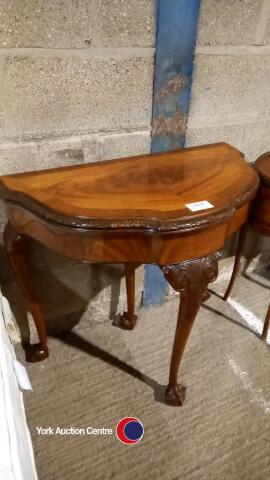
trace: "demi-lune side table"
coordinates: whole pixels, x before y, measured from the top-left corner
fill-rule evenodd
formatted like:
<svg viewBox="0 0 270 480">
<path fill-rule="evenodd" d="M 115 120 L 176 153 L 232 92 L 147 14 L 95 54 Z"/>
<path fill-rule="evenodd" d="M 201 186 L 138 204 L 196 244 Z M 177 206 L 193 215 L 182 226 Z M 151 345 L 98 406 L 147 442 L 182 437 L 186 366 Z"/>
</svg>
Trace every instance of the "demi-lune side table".
<svg viewBox="0 0 270 480">
<path fill-rule="evenodd" d="M 224 296 L 224 300 L 227 300 L 230 295 L 240 268 L 240 262 L 249 227 L 259 234 L 270 238 L 270 152 L 267 152 L 259 157 L 256 161 L 254 165 L 255 168 L 258 173 L 260 180 L 260 184 L 259 189 L 250 209 L 250 213 L 248 218 L 248 222 L 243 225 L 240 230 L 234 266 L 230 281 Z M 263 326 L 262 338 L 266 339 L 268 331 L 270 318 L 270 305 L 269 303 Z"/>
<path fill-rule="evenodd" d="M 200 305 L 208 296 L 207 285 L 216 279 L 218 272 L 218 253 L 223 247 L 226 238 L 241 227 L 246 221 L 251 201 L 256 193 L 258 185 L 257 173 L 245 160 L 242 154 L 235 148 L 225 143 L 221 143 L 158 154 L 140 156 L 0 177 L 0 196 L 6 203 L 8 219 L 4 234 L 5 245 L 11 264 L 25 295 L 38 332 L 39 344 L 30 346 L 26 357 L 30 361 L 44 360 L 48 355 L 46 328 L 41 306 L 30 277 L 26 257 L 27 242 L 30 237 L 58 253 L 77 260 L 99 263 L 125 263 L 128 308 L 121 318 L 120 327 L 132 330 L 136 322 L 134 307 L 135 267 L 139 264 L 155 264 L 160 267 L 169 283 L 180 295 L 180 305 L 172 353 L 168 387 L 165 396 L 167 403 L 174 405 L 182 405 L 185 394 L 185 387 L 178 383 L 178 371 L 183 352 Z"/>
</svg>

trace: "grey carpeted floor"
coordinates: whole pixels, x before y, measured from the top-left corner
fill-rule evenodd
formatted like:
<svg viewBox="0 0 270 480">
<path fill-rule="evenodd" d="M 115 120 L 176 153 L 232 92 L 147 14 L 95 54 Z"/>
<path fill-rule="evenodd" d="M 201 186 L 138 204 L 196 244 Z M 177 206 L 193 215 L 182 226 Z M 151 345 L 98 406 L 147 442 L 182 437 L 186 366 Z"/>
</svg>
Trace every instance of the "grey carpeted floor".
<svg viewBox="0 0 270 480">
<path fill-rule="evenodd" d="M 188 387 L 185 405 L 181 408 L 168 407 L 163 402 L 164 387 L 167 382 L 170 355 L 178 305 L 178 297 L 162 306 L 140 311 L 136 329 L 131 332 L 122 331 L 105 322 L 90 328 L 77 328 L 60 338 L 49 338 L 50 358 L 46 362 L 27 366 L 34 390 L 24 394 L 29 427 L 32 436 L 39 480 L 107 480 L 111 479 L 214 480 L 261 480 L 270 478 L 270 348 L 257 337 L 256 328 L 261 328 L 263 316 L 269 301 L 269 290 L 264 278 L 261 286 L 254 280 L 241 277 L 234 291 L 233 304 L 226 304 L 215 295 L 201 308 L 186 350 L 181 369 L 181 379 Z M 72 436 L 38 435 L 36 427 L 105 427 L 114 429 L 118 421 L 125 416 L 136 416 L 144 423 L 145 435 L 139 444 L 131 446 L 122 445 L 115 436 Z M 228 278 L 224 275 L 213 289 L 222 292 Z M 18 345 L 17 354 L 23 359 L 22 350 Z"/>
</svg>

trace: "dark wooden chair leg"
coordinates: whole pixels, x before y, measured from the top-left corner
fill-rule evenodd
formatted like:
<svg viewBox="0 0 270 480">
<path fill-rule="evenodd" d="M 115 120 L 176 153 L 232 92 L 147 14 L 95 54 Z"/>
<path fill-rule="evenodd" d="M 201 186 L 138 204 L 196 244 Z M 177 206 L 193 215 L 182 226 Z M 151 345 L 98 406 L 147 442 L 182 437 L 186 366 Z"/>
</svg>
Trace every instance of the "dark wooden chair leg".
<svg viewBox="0 0 270 480">
<path fill-rule="evenodd" d="M 269 304 L 266 316 L 265 318 L 263 330 L 261 338 L 264 340 L 266 340 L 269 326 L 270 318 L 270 304 Z"/>
<path fill-rule="evenodd" d="M 245 223 L 240 230 L 239 235 L 234 265 L 233 270 L 229 284 L 223 298 L 226 301 L 230 295 L 236 279 L 240 266 L 240 262 L 245 242 L 248 230 L 248 225 L 249 224 Z"/>
<path fill-rule="evenodd" d="M 196 260 L 187 261 L 180 264 L 162 267 L 165 277 L 175 290 L 180 292 L 180 305 L 173 347 L 171 361 L 168 387 L 165 394 L 166 403 L 175 406 L 181 406 L 184 401 L 186 387 L 178 383 L 177 377 L 180 364 L 188 338 L 201 303 L 209 297 L 207 290 L 208 284 L 216 279 L 218 272 L 218 253 L 210 256 L 201 258 Z"/>
<path fill-rule="evenodd" d="M 131 330 L 135 327 L 137 319 L 137 315 L 135 315 L 135 264 L 131 263 L 125 263 L 125 278 L 126 282 L 127 302 L 127 311 L 123 313 L 120 319 L 118 326 L 123 329 L 127 330 Z"/>
<path fill-rule="evenodd" d="M 4 236 L 4 242 L 11 266 L 22 289 L 26 298 L 29 308 L 34 320 L 39 339 L 39 343 L 28 347 L 26 351 L 26 361 L 35 362 L 41 361 L 48 357 L 47 337 L 44 316 L 40 304 L 33 287 L 27 263 L 27 250 L 28 238 L 17 232 L 9 222 L 5 227 Z"/>
</svg>

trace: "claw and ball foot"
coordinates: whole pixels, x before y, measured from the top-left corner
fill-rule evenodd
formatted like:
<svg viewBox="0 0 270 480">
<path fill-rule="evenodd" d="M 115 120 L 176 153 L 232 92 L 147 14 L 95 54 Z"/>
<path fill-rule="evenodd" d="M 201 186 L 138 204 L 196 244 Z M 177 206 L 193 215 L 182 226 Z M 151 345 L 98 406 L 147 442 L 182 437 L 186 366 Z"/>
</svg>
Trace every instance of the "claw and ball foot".
<svg viewBox="0 0 270 480">
<path fill-rule="evenodd" d="M 137 315 L 130 315 L 130 313 L 126 311 L 120 316 L 120 319 L 118 323 L 118 325 L 121 329 L 128 330 L 133 330 L 136 325 L 137 321 Z"/>
<path fill-rule="evenodd" d="M 172 406 L 182 406 L 184 402 L 185 398 L 186 390 L 186 386 L 178 384 L 169 384 L 167 388 L 166 387 L 165 398 L 166 403 Z"/>
</svg>

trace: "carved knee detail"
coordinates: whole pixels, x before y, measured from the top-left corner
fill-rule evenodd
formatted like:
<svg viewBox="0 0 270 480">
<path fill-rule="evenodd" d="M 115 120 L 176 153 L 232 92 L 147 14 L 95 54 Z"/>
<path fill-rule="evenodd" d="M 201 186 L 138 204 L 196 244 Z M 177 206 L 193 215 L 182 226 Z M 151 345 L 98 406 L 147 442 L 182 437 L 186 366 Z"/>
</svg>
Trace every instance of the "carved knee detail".
<svg viewBox="0 0 270 480">
<path fill-rule="evenodd" d="M 217 277 L 218 271 L 218 263 L 219 253 L 197 259 L 185 261 L 179 264 L 168 265 L 161 267 L 167 280 L 174 289 L 179 292 L 181 298 L 171 360 L 169 383 L 165 395 L 166 402 L 171 405 L 181 406 L 183 404 L 185 395 L 185 387 L 178 383 L 178 370 L 183 353 L 194 322 L 201 303 L 207 298 L 208 294 L 207 288 L 209 283 L 214 281 Z"/>
<path fill-rule="evenodd" d="M 185 261 L 179 264 L 168 265 L 161 267 L 165 277 L 171 286 L 182 295 L 187 291 L 196 295 L 198 301 L 202 302 L 209 297 L 207 290 L 208 284 L 212 282 L 217 278 L 218 272 L 218 258 L 220 257 L 220 253 L 218 252 L 211 255 L 197 259 Z"/>
</svg>

